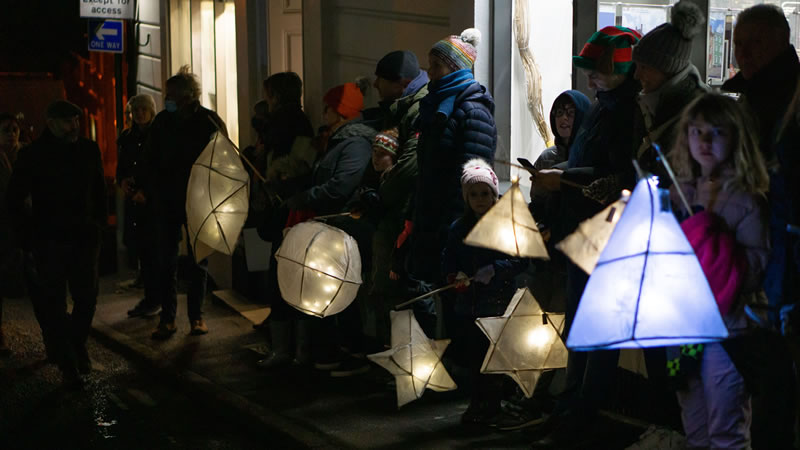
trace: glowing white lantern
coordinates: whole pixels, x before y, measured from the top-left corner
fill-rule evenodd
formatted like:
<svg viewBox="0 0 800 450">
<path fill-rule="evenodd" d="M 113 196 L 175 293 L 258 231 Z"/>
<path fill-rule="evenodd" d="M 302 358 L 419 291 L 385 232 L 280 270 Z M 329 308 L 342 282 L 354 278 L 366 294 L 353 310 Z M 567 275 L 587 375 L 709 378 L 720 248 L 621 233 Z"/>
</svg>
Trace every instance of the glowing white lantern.
<svg viewBox="0 0 800 450">
<path fill-rule="evenodd" d="M 527 204 L 516 180 L 514 180 L 511 187 L 492 208 L 483 215 L 463 241 L 468 245 L 493 249 L 513 256 L 550 259 L 542 237 L 536 224 L 528 209 Z"/>
<path fill-rule="evenodd" d="M 276 254 L 279 287 L 284 300 L 301 312 L 319 317 L 326 317 L 340 312 L 352 303 L 362 282 L 361 275 L 361 259 L 356 241 L 344 231 L 316 221 L 311 221 L 298 224 L 290 228 Z"/>
<path fill-rule="evenodd" d="M 598 262 L 586 286 L 567 340 L 567 346 L 574 350 L 653 347 L 717 341 L 727 337 L 728 333 L 720 315 L 715 299 L 693 250 L 669 208 L 669 197 L 657 190 L 657 180 L 643 178 L 637 185 Z"/>
<path fill-rule="evenodd" d="M 580 223 L 576 231 L 557 244 L 556 248 L 563 252 L 571 261 L 587 273 L 591 274 L 595 267 L 602 251 L 605 247 L 630 197 L 630 192 L 625 189 L 619 199 L 599 213 L 585 221 Z"/>
<path fill-rule="evenodd" d="M 249 176 L 242 163 L 238 153 L 229 140 L 217 132 L 192 166 L 187 191 L 186 208 L 188 232 L 194 255 L 198 262 L 216 250 L 227 255 L 232 255 L 248 213 L 249 205 Z"/>
<path fill-rule="evenodd" d="M 518 290 L 510 302 L 503 316 L 479 318 L 475 321 L 478 326 L 489 339 L 491 343 L 481 368 L 481 373 L 490 374 L 505 374 L 514 379 L 527 397 L 531 397 L 539 377 L 544 370 L 555 369 L 566 367 L 568 352 L 560 336 L 563 331 L 565 318 L 564 314 L 545 313 L 529 290 L 525 288 Z"/>
<path fill-rule="evenodd" d="M 416 320 L 411 310 L 390 311 L 391 327 L 391 349 L 380 353 L 368 355 L 369 359 L 388 370 L 395 377 L 396 383 L 398 408 L 421 397 L 427 388 L 438 392 L 453 390 L 458 388 L 441 362 L 441 358 L 451 340 L 432 340 L 427 337 Z"/>
</svg>

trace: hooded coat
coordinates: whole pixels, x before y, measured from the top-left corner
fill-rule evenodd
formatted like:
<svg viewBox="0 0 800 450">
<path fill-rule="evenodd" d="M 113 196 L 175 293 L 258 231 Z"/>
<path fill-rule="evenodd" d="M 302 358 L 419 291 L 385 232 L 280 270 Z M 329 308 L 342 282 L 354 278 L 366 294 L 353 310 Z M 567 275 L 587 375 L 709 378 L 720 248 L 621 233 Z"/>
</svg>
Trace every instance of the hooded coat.
<svg viewBox="0 0 800 450">
<path fill-rule="evenodd" d="M 630 73 L 625 81 L 615 89 L 597 92 L 597 99 L 582 122 L 569 152 L 569 158 L 566 164 L 560 164 L 565 168 L 561 178 L 585 186 L 602 179 L 613 179 L 616 184 L 631 189 L 635 180 L 634 171 L 631 161 L 633 152 L 632 147 L 634 114 L 638 107 L 636 103 L 636 95 L 640 90 L 639 84 Z M 584 194 L 584 189 L 561 184 L 561 219 L 557 229 L 553 230 L 553 239 L 558 242 L 576 229 L 579 223 L 600 212 L 606 205 Z"/>
<path fill-rule="evenodd" d="M 289 208 L 297 210 L 313 210 L 316 215 L 324 215 L 340 212 L 351 197 L 360 183 L 371 157 L 372 149 L 371 145 L 374 137 L 377 133 L 374 129 L 362 123 L 348 122 L 334 131 L 328 139 L 325 153 L 321 157 L 315 164 L 312 176 L 312 187 L 296 195 L 289 200 Z"/>
<path fill-rule="evenodd" d="M 574 141 L 585 115 L 591 106 L 591 100 L 578 90 L 569 90 L 560 94 L 555 100 L 550 110 L 550 126 L 554 133 L 554 145 L 544 150 L 533 164 L 536 170 L 549 169 L 558 164 L 566 162 L 569 156 L 569 149 Z M 543 224 L 549 228 L 555 219 L 560 196 L 558 192 L 545 192 L 540 190 L 533 192 L 530 206 L 531 212 L 537 222 Z M 575 116 L 573 121 L 572 132 L 568 140 L 561 137 L 557 131 L 555 106 L 565 98 L 569 98 L 575 108 Z"/>
</svg>

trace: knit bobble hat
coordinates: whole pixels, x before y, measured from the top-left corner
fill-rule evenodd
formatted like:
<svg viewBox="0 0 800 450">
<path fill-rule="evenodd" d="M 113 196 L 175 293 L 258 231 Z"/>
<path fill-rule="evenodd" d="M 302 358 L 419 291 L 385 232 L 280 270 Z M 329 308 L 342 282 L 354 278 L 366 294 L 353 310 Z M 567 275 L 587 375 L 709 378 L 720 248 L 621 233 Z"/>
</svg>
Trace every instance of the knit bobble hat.
<svg viewBox="0 0 800 450">
<path fill-rule="evenodd" d="M 397 155 L 397 151 L 399 147 L 398 134 L 397 129 L 390 129 L 379 132 L 374 138 L 372 146 L 373 148 L 379 148 L 388 152 L 393 155 Z"/>
<path fill-rule="evenodd" d="M 495 173 L 485 160 L 479 158 L 475 158 L 470 160 L 464 165 L 461 179 L 462 191 L 465 201 L 467 201 L 468 190 L 468 186 L 479 183 L 485 183 L 491 188 L 494 194 L 495 198 L 499 197 L 499 188 L 498 179 Z"/>
<path fill-rule="evenodd" d="M 404 79 L 412 80 L 418 76 L 420 72 L 420 68 L 418 60 L 416 56 L 413 52 L 405 50 L 400 50 L 387 53 L 378 63 L 376 67 L 375 75 L 381 78 L 391 81 L 398 81 Z"/>
<path fill-rule="evenodd" d="M 477 52 L 476 48 L 481 39 L 481 34 L 479 30 L 474 28 L 465 29 L 459 36 L 452 35 L 439 41 L 434 44 L 430 51 L 430 55 L 438 58 L 454 71 L 465 69 L 472 69 L 477 56 Z"/>
<path fill-rule="evenodd" d="M 356 83 L 349 82 L 342 85 L 337 86 L 331 89 L 324 95 L 323 100 L 325 104 L 347 120 L 353 119 L 359 115 L 364 106 L 364 103 L 362 91 Z"/>
<path fill-rule="evenodd" d="M 671 14 L 671 22 L 662 24 L 645 35 L 633 49 L 633 61 L 653 67 L 668 76 L 674 75 L 686 68 L 690 63 L 692 39 L 702 31 L 705 18 L 700 8 L 696 4 L 683 0 L 673 6 Z"/>
<path fill-rule="evenodd" d="M 633 68 L 632 53 L 632 48 L 639 40 L 641 36 L 637 31 L 619 26 L 607 26 L 594 33 L 586 43 L 578 56 L 573 56 L 573 65 L 583 69 L 597 71 L 604 74 L 628 74 Z"/>
</svg>

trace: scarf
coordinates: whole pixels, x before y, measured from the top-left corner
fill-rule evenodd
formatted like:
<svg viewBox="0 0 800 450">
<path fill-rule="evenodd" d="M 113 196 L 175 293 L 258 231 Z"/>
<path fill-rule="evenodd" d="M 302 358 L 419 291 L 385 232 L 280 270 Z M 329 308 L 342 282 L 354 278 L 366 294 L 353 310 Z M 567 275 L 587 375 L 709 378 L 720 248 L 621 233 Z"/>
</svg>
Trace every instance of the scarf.
<svg viewBox="0 0 800 450">
<path fill-rule="evenodd" d="M 450 116 L 454 110 L 456 97 L 472 84 L 476 82 L 470 69 L 463 69 L 451 73 L 434 82 L 428 84 L 429 92 L 420 102 L 420 120 L 423 125 L 427 125 L 431 124 L 436 116 L 441 114 L 446 118 Z"/>
</svg>

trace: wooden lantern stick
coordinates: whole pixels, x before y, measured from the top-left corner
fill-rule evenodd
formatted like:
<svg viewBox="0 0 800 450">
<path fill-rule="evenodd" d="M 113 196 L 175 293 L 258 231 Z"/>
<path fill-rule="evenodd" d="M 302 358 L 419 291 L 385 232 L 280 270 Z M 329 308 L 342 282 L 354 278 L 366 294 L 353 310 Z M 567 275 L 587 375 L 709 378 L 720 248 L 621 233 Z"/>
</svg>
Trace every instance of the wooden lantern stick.
<svg viewBox="0 0 800 450">
<path fill-rule="evenodd" d="M 457 283 L 452 283 L 447 285 L 426 293 L 407 301 L 400 304 L 396 305 L 394 309 L 398 310 L 433 295 L 450 289 L 456 287 Z M 465 280 L 468 281 L 472 281 L 474 277 L 470 277 Z"/>
</svg>

